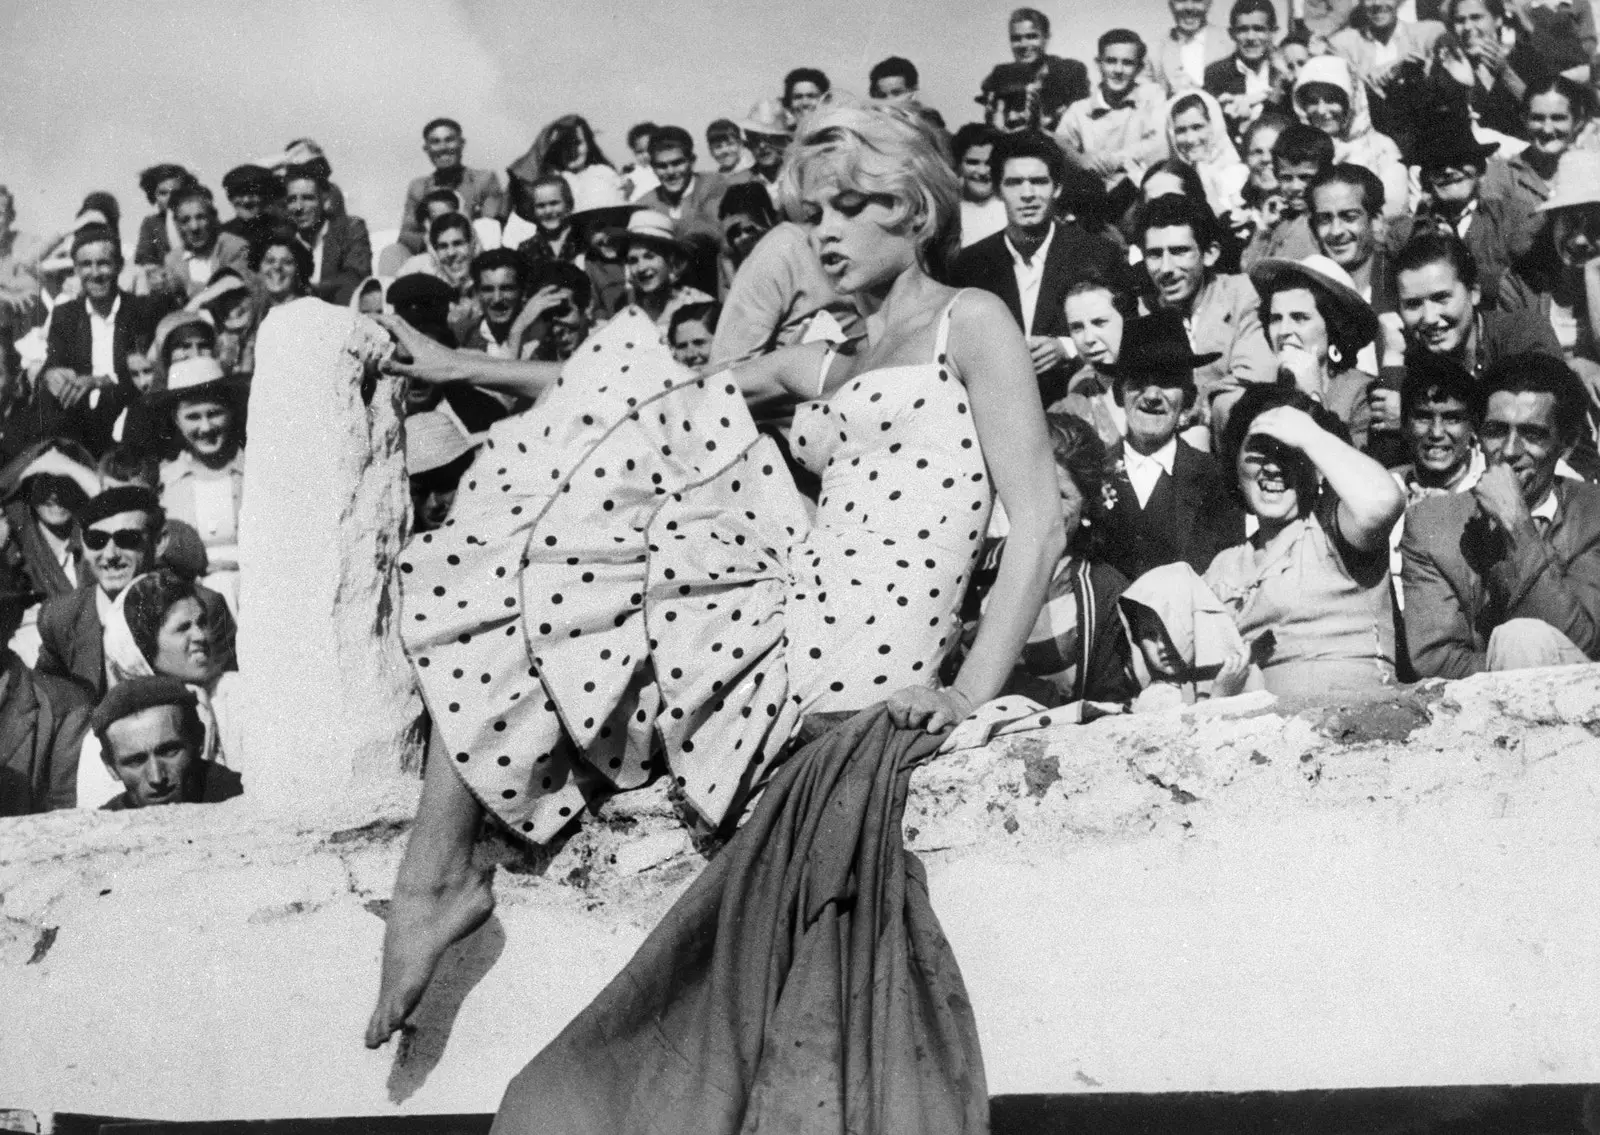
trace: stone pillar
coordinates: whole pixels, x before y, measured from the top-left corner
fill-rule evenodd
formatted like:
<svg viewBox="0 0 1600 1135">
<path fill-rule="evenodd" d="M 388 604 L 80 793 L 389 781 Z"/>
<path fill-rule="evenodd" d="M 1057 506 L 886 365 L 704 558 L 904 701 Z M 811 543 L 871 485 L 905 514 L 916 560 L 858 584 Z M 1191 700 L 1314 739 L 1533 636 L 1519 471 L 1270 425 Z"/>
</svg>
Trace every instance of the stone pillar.
<svg viewBox="0 0 1600 1135">
<path fill-rule="evenodd" d="M 405 478 L 400 382 L 377 371 L 389 348 L 388 335 L 361 315 L 311 298 L 276 309 L 260 328 L 249 409 L 247 472 L 240 528 L 241 583 L 238 646 L 246 795 L 267 805 L 292 805 L 397 777 L 420 768 L 419 716 L 422 708 L 398 634 L 399 582 L 392 569 L 408 526 L 409 495 Z"/>
</svg>

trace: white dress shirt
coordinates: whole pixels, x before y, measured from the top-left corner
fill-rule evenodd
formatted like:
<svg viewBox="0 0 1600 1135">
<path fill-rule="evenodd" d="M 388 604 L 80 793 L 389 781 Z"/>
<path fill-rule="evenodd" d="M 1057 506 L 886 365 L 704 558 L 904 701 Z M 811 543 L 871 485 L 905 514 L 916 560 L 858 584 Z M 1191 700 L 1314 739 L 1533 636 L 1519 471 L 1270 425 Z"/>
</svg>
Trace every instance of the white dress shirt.
<svg viewBox="0 0 1600 1135">
<path fill-rule="evenodd" d="M 116 374 L 114 343 L 115 324 L 122 297 L 119 291 L 107 316 L 101 317 L 91 302 L 84 300 L 88 316 L 91 339 L 91 373 L 97 377 L 110 377 Z"/>
<path fill-rule="evenodd" d="M 1052 223 L 1045 239 L 1028 259 L 1024 259 L 1007 234 L 1004 239 L 1006 247 L 1011 256 L 1018 289 L 1024 334 L 1032 335 L 1039 293 L 1049 249 L 1053 240 L 1056 225 Z"/>
<path fill-rule="evenodd" d="M 1179 53 L 1182 69 L 1196 87 L 1202 86 L 1204 80 L 1206 39 L 1205 28 L 1182 46 Z"/>
<path fill-rule="evenodd" d="M 1162 474 L 1172 475 L 1178 439 L 1174 437 L 1149 456 L 1140 453 L 1130 445 L 1124 445 L 1124 461 L 1127 476 L 1135 491 L 1141 509 L 1147 505 Z"/>
</svg>

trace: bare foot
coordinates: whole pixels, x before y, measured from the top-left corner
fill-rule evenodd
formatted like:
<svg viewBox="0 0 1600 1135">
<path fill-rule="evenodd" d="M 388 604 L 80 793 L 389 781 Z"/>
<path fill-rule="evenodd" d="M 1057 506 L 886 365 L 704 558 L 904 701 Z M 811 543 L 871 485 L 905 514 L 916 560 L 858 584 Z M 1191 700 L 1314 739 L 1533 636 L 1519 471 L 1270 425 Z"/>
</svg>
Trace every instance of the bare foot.
<svg viewBox="0 0 1600 1135">
<path fill-rule="evenodd" d="M 455 877 L 455 881 L 431 887 L 404 887 L 398 884 L 388 910 L 379 998 L 367 1028 L 365 1042 L 369 1048 L 380 1047 L 405 1022 L 422 997 L 440 958 L 450 945 L 470 935 L 488 919 L 495 905 L 488 872 L 469 870 Z"/>
</svg>

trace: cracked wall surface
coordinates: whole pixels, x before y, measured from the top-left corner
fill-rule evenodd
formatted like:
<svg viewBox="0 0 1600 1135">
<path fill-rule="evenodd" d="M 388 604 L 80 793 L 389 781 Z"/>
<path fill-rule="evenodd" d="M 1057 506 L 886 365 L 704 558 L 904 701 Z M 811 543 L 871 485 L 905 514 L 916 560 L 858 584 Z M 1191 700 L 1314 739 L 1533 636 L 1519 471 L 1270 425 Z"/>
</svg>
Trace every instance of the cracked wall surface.
<svg viewBox="0 0 1600 1135">
<path fill-rule="evenodd" d="M 1600 918 L 1591 894 L 1600 859 L 1600 666 L 1433 683 L 1366 705 L 1296 708 L 1257 694 L 1197 710 L 1041 730 L 942 757 L 916 774 L 906 816 L 907 843 L 926 862 L 935 906 L 957 952 L 977 1010 L 994 1093 L 1286 1088 L 1600 1080 Z M 507 1079 L 608 980 L 704 862 L 665 791 L 650 788 L 616 801 L 564 843 L 535 858 L 494 840 L 499 910 L 481 932 L 449 954 L 404 1043 L 368 1053 L 359 1040 L 376 988 L 383 912 L 416 793 L 404 782 L 314 797 L 294 810 L 245 799 L 207 808 L 30 817 L 0 825 L 0 1105 L 178 1119 L 492 1110 Z"/>
</svg>

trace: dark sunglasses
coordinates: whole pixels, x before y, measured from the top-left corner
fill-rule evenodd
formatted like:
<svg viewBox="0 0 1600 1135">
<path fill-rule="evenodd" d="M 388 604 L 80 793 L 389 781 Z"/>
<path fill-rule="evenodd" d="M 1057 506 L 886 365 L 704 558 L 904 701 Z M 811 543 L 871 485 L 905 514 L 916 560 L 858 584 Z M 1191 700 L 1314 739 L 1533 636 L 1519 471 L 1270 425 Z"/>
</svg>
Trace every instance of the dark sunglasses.
<svg viewBox="0 0 1600 1135">
<path fill-rule="evenodd" d="M 114 532 L 107 532 L 100 530 L 90 529 L 82 532 L 82 543 L 91 551 L 100 551 L 113 541 L 119 549 L 126 551 L 138 550 L 145 546 L 148 534 L 142 529 L 121 529 Z"/>
</svg>

